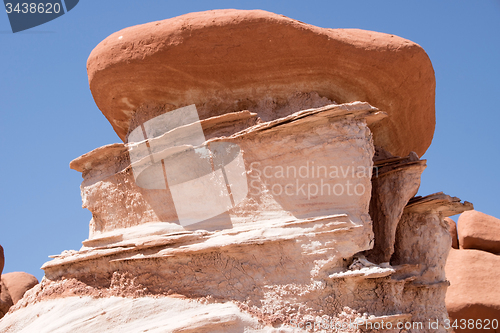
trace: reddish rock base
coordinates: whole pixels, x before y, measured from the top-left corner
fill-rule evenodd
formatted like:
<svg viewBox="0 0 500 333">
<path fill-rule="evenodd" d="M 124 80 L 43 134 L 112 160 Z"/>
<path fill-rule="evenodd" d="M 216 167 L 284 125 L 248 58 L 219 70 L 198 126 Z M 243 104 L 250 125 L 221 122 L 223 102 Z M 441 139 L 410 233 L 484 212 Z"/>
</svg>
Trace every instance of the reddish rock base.
<svg viewBox="0 0 500 333">
<path fill-rule="evenodd" d="M 455 332 L 487 332 L 496 333 L 500 332 L 500 290 L 498 286 L 498 278 L 500 274 L 500 255 L 491 253 L 500 239 L 499 233 L 495 232 L 500 225 L 500 220 L 477 211 L 470 211 L 462 214 L 458 221 L 458 232 L 460 249 L 451 249 L 446 265 L 446 275 L 450 283 L 446 297 L 446 305 Z"/>
</svg>

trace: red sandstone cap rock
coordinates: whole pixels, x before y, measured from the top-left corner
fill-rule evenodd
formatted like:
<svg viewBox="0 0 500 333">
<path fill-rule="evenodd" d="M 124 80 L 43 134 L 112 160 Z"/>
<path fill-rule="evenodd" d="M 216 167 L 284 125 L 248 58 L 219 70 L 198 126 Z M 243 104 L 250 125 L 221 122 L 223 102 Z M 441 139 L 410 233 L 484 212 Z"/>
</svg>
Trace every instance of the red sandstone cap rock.
<svg viewBox="0 0 500 333">
<path fill-rule="evenodd" d="M 435 126 L 435 78 L 431 62 L 423 49 L 415 43 L 393 35 L 354 29 L 329 29 L 316 27 L 276 14 L 260 10 L 237 10 L 229 9 L 192 13 L 169 19 L 126 28 L 107 37 L 90 54 L 87 65 L 90 88 L 97 105 L 109 121 L 120 138 L 125 141 L 134 118 L 152 106 L 167 111 L 191 104 L 196 105 L 202 119 L 225 113 L 248 109 L 255 111 L 257 104 L 267 99 L 276 104 L 296 93 L 316 93 L 338 103 L 364 101 L 388 113 L 389 117 L 372 126 L 375 145 L 383 147 L 394 155 L 405 156 L 413 150 L 421 157 L 431 144 Z"/>
</svg>

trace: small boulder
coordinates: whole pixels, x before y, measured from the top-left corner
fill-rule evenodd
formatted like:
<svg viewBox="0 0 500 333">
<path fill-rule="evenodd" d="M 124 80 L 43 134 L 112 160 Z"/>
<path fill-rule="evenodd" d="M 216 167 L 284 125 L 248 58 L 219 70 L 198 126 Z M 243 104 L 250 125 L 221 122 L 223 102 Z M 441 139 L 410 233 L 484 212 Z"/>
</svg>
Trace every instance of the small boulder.
<svg viewBox="0 0 500 333">
<path fill-rule="evenodd" d="M 3 270 L 4 266 L 4 251 L 2 246 L 0 244 L 0 318 L 1 318 L 5 315 L 12 304 L 12 301 L 8 292 L 6 288 L 1 280 L 1 274 Z"/>
<path fill-rule="evenodd" d="M 459 244 L 457 231 L 457 227 L 455 221 L 448 217 L 445 217 L 444 219 L 448 226 L 448 229 L 450 233 L 452 240 L 452 248 L 457 249 L 459 248 Z"/>
<path fill-rule="evenodd" d="M 16 272 L 4 274 L 2 275 L 5 261 L 3 248 L 0 244 L 0 318 L 2 318 L 17 301 L 21 299 L 26 291 L 38 284 L 38 280 L 33 275 L 23 272 Z"/>
<path fill-rule="evenodd" d="M 465 249 L 475 249 L 490 252 L 496 254 L 500 254 L 500 219 L 494 217 L 474 210 L 462 213 L 458 221 L 458 231 L 460 248 Z"/>
<path fill-rule="evenodd" d="M 16 304 L 23 296 L 25 292 L 33 287 L 39 283 L 36 277 L 28 273 L 22 272 L 10 272 L 2 275 L 2 281 L 7 288 L 11 297 L 13 304 Z"/>
<path fill-rule="evenodd" d="M 0 244 L 0 278 L 3 271 L 5 261 L 4 256 L 4 251 L 2 246 Z M 0 279 L 1 281 L 1 277 Z"/>
<path fill-rule="evenodd" d="M 498 276 L 500 276 L 500 256 L 495 255 L 487 252 L 476 250 L 462 250 L 451 249 L 448 258 L 446 265 L 446 276 L 450 283 L 446 296 L 446 306 L 452 323 L 456 320 L 460 327 L 460 319 L 472 320 L 476 323 L 480 319 L 484 325 L 487 318 L 491 324 L 492 319 L 500 319 L 500 288 L 498 288 Z M 477 329 L 467 329 L 463 330 L 459 328 L 454 332 L 485 332 L 485 330 Z M 500 332 L 497 330 L 493 329 L 490 323 L 490 332 Z"/>
</svg>

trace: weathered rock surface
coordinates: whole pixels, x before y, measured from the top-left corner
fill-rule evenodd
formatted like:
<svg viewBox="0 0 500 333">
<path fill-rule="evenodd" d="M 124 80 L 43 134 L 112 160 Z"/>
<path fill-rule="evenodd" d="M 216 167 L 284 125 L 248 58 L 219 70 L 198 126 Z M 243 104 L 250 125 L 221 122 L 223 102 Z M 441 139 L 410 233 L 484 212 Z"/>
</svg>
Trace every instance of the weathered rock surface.
<svg viewBox="0 0 500 333">
<path fill-rule="evenodd" d="M 79 251 L 65 251 L 43 265 L 46 277 L 17 303 L 0 323 L 0 332 L 39 331 L 85 332 L 99 330 L 124 333 L 142 330 L 165 332 L 286 332 L 335 331 L 335 325 L 348 324 L 350 332 L 378 331 L 391 332 L 400 323 L 439 321 L 439 327 L 413 327 L 406 332 L 448 332 L 443 323 L 448 317 L 444 303 L 447 284 L 443 268 L 452 242 L 444 218 L 473 208 L 471 204 L 441 193 L 415 198 L 426 162 L 418 158 L 430 144 L 434 130 L 434 75 L 428 57 L 418 45 L 395 36 L 363 31 L 322 29 L 264 11 L 221 10 L 192 14 L 121 30 L 99 44 L 88 59 L 89 83 L 96 102 L 125 143 L 103 146 L 72 161 L 70 166 L 84 176 L 81 188 L 83 206 L 92 212 L 88 237 Z M 393 328 L 381 327 L 381 323 L 391 323 Z"/>
<path fill-rule="evenodd" d="M 440 193 L 423 197 L 416 197 L 410 200 L 405 209 L 397 227 L 393 254 L 390 262 L 392 266 L 400 268 L 393 279 L 398 279 L 407 283 L 403 289 L 404 297 L 415 298 L 410 304 L 412 311 L 412 321 L 425 322 L 430 318 L 438 318 L 441 323 L 447 318 L 445 303 L 445 297 L 448 284 L 446 280 L 444 269 L 448 253 L 451 247 L 451 242 L 448 231 L 448 226 L 442 217 L 454 215 L 473 208 L 469 202 L 461 203 L 459 199 Z M 442 325 L 438 329 L 443 330 Z"/>
<path fill-rule="evenodd" d="M 500 254 L 500 219 L 491 216 L 478 211 L 470 211 L 460 215 L 458 222 L 458 231 L 460 248 L 467 249 L 475 249 L 490 252 L 496 254 Z"/>
<path fill-rule="evenodd" d="M 121 145 L 112 145 L 98 149 L 72 162 L 72 166 L 83 171 L 82 197 L 89 207 L 103 207 L 94 211 L 89 238 L 80 251 L 65 252 L 44 265 L 46 278 L 18 304 L 0 327 L 9 333 L 43 326 L 58 313 L 67 313 L 75 320 L 52 323 L 53 327 L 83 332 L 96 325 L 131 333 L 139 327 L 170 327 L 186 331 L 193 322 L 182 318 L 198 318 L 193 332 L 234 330 L 290 332 L 306 331 L 305 323 L 361 321 L 368 325 L 392 322 L 427 321 L 429 317 L 443 322 L 447 317 L 444 302 L 446 286 L 443 268 L 449 246 L 444 216 L 455 214 L 472 207 L 441 193 L 400 204 L 401 211 L 391 219 L 402 216 L 394 234 L 380 234 L 382 244 L 396 243 L 390 252 L 391 262 L 378 265 L 367 260 L 360 253 L 370 249 L 374 241 L 369 213 L 370 201 L 379 196 L 388 195 L 387 191 L 371 191 L 374 148 L 367 125 L 385 116 L 364 102 L 343 105 L 333 105 L 302 111 L 271 122 L 261 122 L 223 138 L 215 137 L 207 141 L 234 140 L 239 144 L 249 171 L 249 188 L 262 189 L 251 194 L 229 213 L 233 224 L 221 230 L 187 230 L 174 220 L 162 220 L 156 212 L 165 209 L 174 214 L 173 204 L 163 203 L 167 208 L 148 208 L 151 215 L 142 212 L 136 216 L 154 216 L 153 222 L 126 217 L 142 206 L 127 203 L 150 202 L 143 189 L 134 184 L 133 174 L 127 176 L 133 188 L 128 188 L 127 182 L 113 181 L 117 174 L 130 173 L 130 164 Z M 332 174 L 299 178 L 309 182 L 334 185 L 347 179 L 367 190 L 356 194 L 310 193 L 306 198 L 301 193 L 286 197 L 271 189 L 277 184 L 284 188 L 293 179 L 275 175 L 278 166 L 301 167 L 304 161 L 319 166 L 325 164 L 347 168 L 353 162 L 369 171 L 356 178 L 350 171 L 338 180 Z M 380 161 L 382 175 L 394 172 L 402 181 L 395 190 L 410 195 L 415 192 L 425 162 L 413 155 L 407 158 Z M 157 322 L 160 313 L 136 311 L 136 307 L 154 308 L 176 302 L 171 296 L 184 298 L 172 318 Z M 404 181 L 399 169 L 409 171 L 409 181 Z M 84 309 L 75 314 L 67 304 Z M 88 192 L 88 186 L 101 186 L 96 192 Z M 87 300 L 86 296 L 99 297 L 103 300 Z M 120 209 L 111 209 L 114 204 L 124 204 Z M 108 304 L 113 308 L 109 311 L 100 309 Z M 110 190 L 106 184 L 112 182 L 115 187 Z M 299 322 L 304 329 L 295 329 Z M 85 298 L 70 298 L 76 294 Z M 446 332 L 441 325 L 437 331 Z M 124 297 L 138 297 L 136 301 Z M 352 330 L 360 333 L 361 327 Z"/>
<path fill-rule="evenodd" d="M 100 298 L 86 296 L 82 297 L 71 297 L 52 299 L 34 304 L 27 308 L 21 308 L 6 318 L 1 324 L 2 332 L 37 332 L 41 333 L 58 332 L 114 332 L 118 333 L 133 332 L 197 332 L 221 332 L 225 333 L 242 332 L 294 332 L 291 328 L 287 330 L 278 330 L 262 325 L 257 319 L 244 312 L 235 304 L 231 303 L 217 304 L 206 304 L 183 298 L 169 297 L 152 297 L 130 298 L 118 297 Z"/>
<path fill-rule="evenodd" d="M 5 262 L 4 251 L 3 247 L 0 244 L 0 277 L 1 275 L 2 274 Z"/>
<path fill-rule="evenodd" d="M 141 275 L 134 270 L 131 276 L 142 275 L 137 282 L 148 287 L 156 294 L 171 290 L 178 293 L 226 298 L 234 297 L 232 288 L 239 289 L 237 299 L 242 301 L 250 298 L 257 302 L 260 296 L 254 294 L 254 288 L 264 289 L 266 284 L 291 279 L 297 283 L 308 285 L 312 276 L 327 276 L 331 273 L 347 269 L 348 261 L 344 259 L 370 248 L 372 236 L 368 206 L 370 201 L 373 145 L 367 123 L 380 120 L 385 115 L 365 103 L 351 103 L 343 105 L 333 105 L 303 111 L 269 122 L 261 122 L 229 136 L 209 139 L 210 144 L 221 140 L 236 142 L 240 147 L 247 172 L 246 185 L 248 192 L 244 200 L 228 212 L 229 222 L 222 230 L 207 230 L 203 225 L 191 231 L 180 225 L 172 199 L 166 194 L 163 201 L 151 199 L 169 190 L 147 190 L 136 185 L 127 155 L 116 158 L 120 148 L 116 145 L 99 149 L 71 163 L 77 167 L 83 166 L 82 196 L 84 203 L 93 213 L 89 238 L 79 252 L 65 253 L 44 265 L 47 279 L 76 277 L 88 281 L 88 261 L 92 259 L 97 276 L 109 278 L 125 264 L 141 261 Z M 153 280 L 157 270 L 154 263 L 168 260 L 169 269 Z M 244 268 L 244 274 L 236 270 L 228 276 L 219 267 L 228 264 Z M 176 279 L 176 275 L 187 276 L 203 267 L 197 274 L 196 278 Z M 72 275 L 67 272 L 67 264 L 72 264 Z M 270 271 L 264 274 L 261 268 L 265 266 Z M 186 265 L 186 260 L 192 262 L 194 266 Z"/>
<path fill-rule="evenodd" d="M 238 132 L 232 122 L 223 122 L 228 136 L 211 138 L 208 142 L 224 141 L 238 144 L 242 151 L 247 175 L 248 197 L 236 208 L 229 211 L 233 226 L 247 227 L 265 216 L 267 221 L 292 220 L 299 218 L 314 218 L 318 216 L 326 216 L 340 212 L 349 214 L 354 221 L 370 219 L 365 211 L 370 198 L 373 148 L 371 135 L 362 118 L 366 118 L 369 124 L 379 120 L 385 115 L 365 103 L 351 103 L 344 105 L 332 105 L 306 112 L 298 112 L 271 122 L 259 123 Z M 105 242 L 125 237 L 123 233 L 132 233 L 131 227 L 146 223 L 161 222 L 145 232 L 182 232 L 169 189 L 145 189 L 136 185 L 127 149 L 124 145 L 116 144 L 100 148 L 77 159 L 70 164 L 73 168 L 83 171 L 82 195 L 84 207 L 89 209 L 93 215 L 91 223 L 89 240 L 84 242 L 84 246 L 96 246 L 100 240 Z M 203 120 L 211 125 L 204 125 L 204 133 L 210 133 L 213 127 L 220 128 L 220 122 L 230 115 L 225 115 Z M 360 195 L 353 195 L 356 187 Z M 351 146 L 357 146 L 357 150 L 351 150 Z M 334 188 L 340 195 L 333 194 Z"/>
<path fill-rule="evenodd" d="M 445 220 L 445 221 L 448 225 L 450 234 L 452 241 L 452 248 L 457 249 L 459 248 L 459 244 L 457 231 L 457 227 L 455 221 L 450 218 L 446 217 Z"/>
<path fill-rule="evenodd" d="M 313 26 L 279 15 L 259 10 L 214 10 L 188 14 L 162 21 L 149 23 L 124 29 L 109 36 L 92 51 L 87 64 L 90 87 L 97 105 L 110 122 L 120 138 L 125 141 L 132 123 L 143 122 L 166 111 L 192 104 L 197 106 L 201 119 L 246 109 L 257 113 L 265 122 L 282 117 L 305 108 L 292 102 L 294 94 L 318 93 L 312 108 L 328 104 L 327 100 L 339 102 L 365 101 L 388 113 L 389 117 L 372 127 L 375 143 L 397 156 L 407 156 L 412 150 L 421 156 L 431 144 L 435 125 L 434 103 L 435 89 L 434 71 L 428 57 L 421 47 L 411 41 L 392 35 L 354 29 L 325 29 Z"/>
<path fill-rule="evenodd" d="M 370 202 L 370 215 L 372 219 L 375 237 L 373 249 L 367 252 L 367 257 L 372 261 L 378 263 L 389 262 L 394 250 L 394 246 L 397 226 L 403 213 L 403 210 L 410 199 L 415 196 L 420 185 L 420 177 L 426 166 L 425 160 L 419 160 L 415 153 L 411 153 L 407 158 L 393 158 L 382 159 L 375 162 L 375 169 L 372 179 L 372 198 Z"/>
<path fill-rule="evenodd" d="M 468 320 L 473 320 L 474 324 L 469 328 L 466 324 L 464 329 L 456 329 L 455 332 L 500 332 L 500 289 L 498 285 L 500 273 L 500 256 L 483 251 L 472 249 L 462 249 L 458 250 L 452 249 L 448 257 L 446 268 L 446 275 L 450 282 L 450 286 L 446 295 L 446 306 L 452 321 L 456 320 L 459 327 L 463 325 L 463 320 L 468 323 Z M 488 330 L 478 328 L 475 323 L 480 319 L 483 326 L 489 321 L 490 325 Z M 496 319 L 496 326 L 491 322 Z"/>
</svg>

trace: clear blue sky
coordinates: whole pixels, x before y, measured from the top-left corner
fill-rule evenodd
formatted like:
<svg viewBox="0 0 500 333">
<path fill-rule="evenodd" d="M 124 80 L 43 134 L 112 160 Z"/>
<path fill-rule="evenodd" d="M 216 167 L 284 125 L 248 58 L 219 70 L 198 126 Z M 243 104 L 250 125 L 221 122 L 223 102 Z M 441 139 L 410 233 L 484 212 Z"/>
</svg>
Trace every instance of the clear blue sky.
<svg viewBox="0 0 500 333">
<path fill-rule="evenodd" d="M 434 66 L 437 81 L 436 102 L 437 125 L 432 145 L 424 156 L 428 161 L 428 167 L 423 176 L 420 196 L 440 191 L 473 202 L 477 210 L 500 218 L 500 171 L 499 125 L 500 121 L 500 0 L 466 1 L 247 1 L 222 1 L 82 0 L 72 11 L 55 20 L 25 32 L 12 34 L 6 14 L 0 13 L 0 144 L 2 154 L 0 168 L 0 243 L 5 248 L 6 262 L 4 272 L 27 271 L 41 279 L 44 273 L 38 268 L 48 260 L 47 256 L 71 249 L 78 250 L 88 235 L 90 212 L 81 208 L 80 189 L 81 175 L 67 166 L 71 160 L 93 149 L 119 140 L 109 124 L 96 106 L 89 90 L 86 69 L 86 60 L 93 48 L 108 35 L 125 27 L 168 18 L 195 11 L 225 8 L 269 10 L 314 25 L 331 28 L 357 28 L 395 34 L 420 44 L 427 52 Z"/>
</svg>

